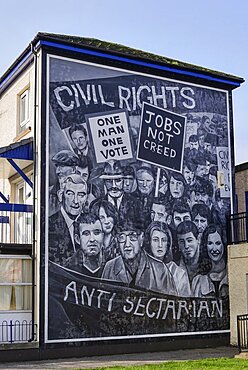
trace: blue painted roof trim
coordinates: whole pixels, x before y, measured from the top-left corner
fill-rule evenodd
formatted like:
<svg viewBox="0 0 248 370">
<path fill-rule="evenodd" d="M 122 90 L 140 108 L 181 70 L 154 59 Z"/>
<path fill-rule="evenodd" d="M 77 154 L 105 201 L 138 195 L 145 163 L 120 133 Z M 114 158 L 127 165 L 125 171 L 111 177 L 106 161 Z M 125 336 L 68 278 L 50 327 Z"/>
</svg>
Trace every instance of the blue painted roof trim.
<svg viewBox="0 0 248 370">
<path fill-rule="evenodd" d="M 80 53 L 99 57 L 133 64 L 141 66 L 146 67 L 152 68 L 174 73 L 203 79 L 220 83 L 228 84 L 234 86 L 240 86 L 240 82 L 235 82 L 230 80 L 211 76 L 201 73 L 183 70 L 171 67 L 149 62 L 145 62 L 127 57 L 124 57 L 110 54 L 103 52 L 95 51 L 68 45 L 64 45 L 59 43 L 41 40 L 40 39 L 39 44 L 47 46 Z"/>
<path fill-rule="evenodd" d="M 27 60 L 31 55 L 32 53 L 32 51 L 29 51 L 21 60 L 9 73 L 9 75 L 8 73 L 5 79 L 4 79 L 0 85 L 0 88 L 10 80 L 10 79 Z"/>
</svg>

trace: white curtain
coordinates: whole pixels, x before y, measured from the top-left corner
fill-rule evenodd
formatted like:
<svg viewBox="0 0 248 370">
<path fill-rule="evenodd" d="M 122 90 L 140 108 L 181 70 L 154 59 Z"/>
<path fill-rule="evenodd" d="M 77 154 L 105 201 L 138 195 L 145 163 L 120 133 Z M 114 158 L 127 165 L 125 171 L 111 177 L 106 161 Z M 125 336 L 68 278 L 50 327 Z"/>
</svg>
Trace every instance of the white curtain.
<svg viewBox="0 0 248 370">
<path fill-rule="evenodd" d="M 32 282 L 31 260 L 26 259 L 0 258 L 0 310 L 24 310 L 31 309 L 31 285 L 19 285 Z"/>
</svg>

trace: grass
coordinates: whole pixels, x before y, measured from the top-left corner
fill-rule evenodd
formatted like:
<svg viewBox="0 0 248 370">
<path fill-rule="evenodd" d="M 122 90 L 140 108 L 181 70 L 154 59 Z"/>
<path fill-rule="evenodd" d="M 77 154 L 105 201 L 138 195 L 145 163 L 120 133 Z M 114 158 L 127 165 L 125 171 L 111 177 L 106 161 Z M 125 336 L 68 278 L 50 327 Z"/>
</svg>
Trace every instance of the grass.
<svg viewBox="0 0 248 370">
<path fill-rule="evenodd" d="M 221 370 L 228 369 L 232 370 L 239 369 L 237 370 L 244 369 L 248 369 L 248 360 L 231 358 L 232 359 L 226 358 L 219 358 L 215 359 L 205 359 L 201 360 L 181 361 L 170 361 L 159 364 L 144 365 L 130 366 L 123 366 L 103 367 L 99 367 L 94 369 L 101 370 L 144 370 L 173 370 L 177 369 L 184 370 Z"/>
</svg>

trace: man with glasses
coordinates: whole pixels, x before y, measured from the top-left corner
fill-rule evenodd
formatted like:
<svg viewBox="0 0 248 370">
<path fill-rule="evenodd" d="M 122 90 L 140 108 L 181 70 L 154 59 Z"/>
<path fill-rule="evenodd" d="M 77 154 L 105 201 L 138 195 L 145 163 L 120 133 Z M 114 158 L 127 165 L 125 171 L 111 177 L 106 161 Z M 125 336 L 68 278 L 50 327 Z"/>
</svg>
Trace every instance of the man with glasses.
<svg viewBox="0 0 248 370">
<path fill-rule="evenodd" d="M 105 279 L 126 283 L 130 288 L 142 288 L 167 294 L 176 295 L 176 289 L 174 281 L 171 274 L 166 266 L 160 261 L 154 258 L 145 252 L 142 247 L 143 243 L 144 234 L 140 229 L 140 224 L 136 221 L 125 220 L 125 221 L 117 225 L 117 240 L 121 255 L 107 262 L 103 271 L 102 278 Z"/>
</svg>

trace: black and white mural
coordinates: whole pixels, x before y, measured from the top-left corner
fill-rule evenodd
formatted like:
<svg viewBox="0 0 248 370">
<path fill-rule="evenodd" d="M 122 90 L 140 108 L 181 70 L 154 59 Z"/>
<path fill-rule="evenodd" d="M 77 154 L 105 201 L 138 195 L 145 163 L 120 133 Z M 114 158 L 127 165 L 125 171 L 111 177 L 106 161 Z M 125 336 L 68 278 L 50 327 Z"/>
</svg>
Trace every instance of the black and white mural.
<svg viewBox="0 0 248 370">
<path fill-rule="evenodd" d="M 227 265 L 226 260 L 226 216 L 230 209 L 230 194 L 228 96 L 226 91 L 97 65 L 50 56 L 48 62 L 47 136 L 49 145 L 49 152 L 47 160 L 47 179 L 46 223 L 47 227 L 45 260 L 46 282 L 45 298 L 46 302 L 45 342 L 76 341 L 163 335 L 179 335 L 187 333 L 220 332 L 229 329 Z"/>
</svg>

